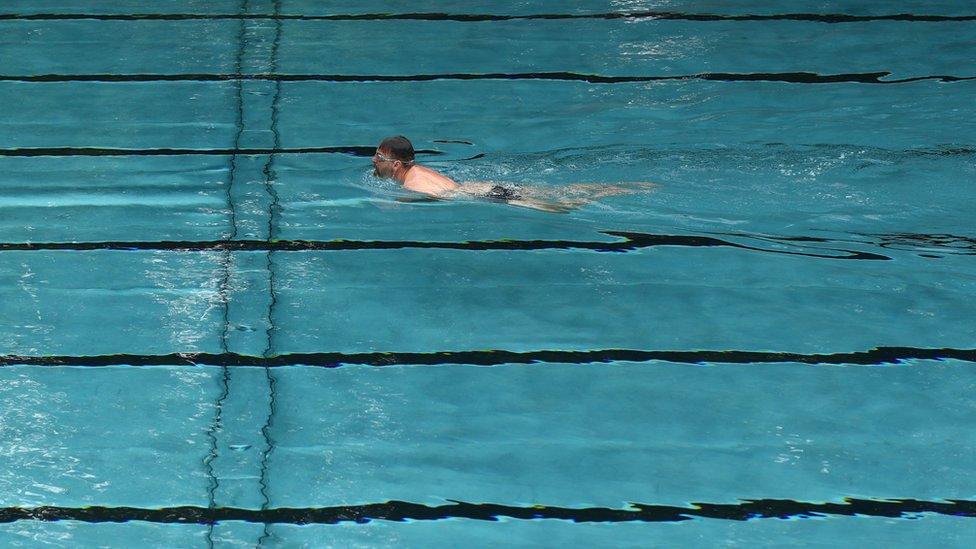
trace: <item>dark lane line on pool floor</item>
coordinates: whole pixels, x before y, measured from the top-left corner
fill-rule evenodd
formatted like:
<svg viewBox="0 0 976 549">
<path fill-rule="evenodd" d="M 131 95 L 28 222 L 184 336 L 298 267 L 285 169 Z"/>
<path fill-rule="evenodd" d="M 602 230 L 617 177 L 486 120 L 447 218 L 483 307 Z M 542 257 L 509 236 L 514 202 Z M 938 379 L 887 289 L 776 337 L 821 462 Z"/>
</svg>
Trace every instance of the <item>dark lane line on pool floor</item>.
<svg viewBox="0 0 976 549">
<path fill-rule="evenodd" d="M 236 148 L 214 149 L 164 148 L 147 148 L 139 149 L 96 147 L 35 147 L 0 149 L 0 156 L 21 157 L 68 156 L 156 156 L 209 155 L 213 156 L 289 154 L 308 154 L 312 153 L 341 154 L 367 158 L 375 155 L 376 145 L 371 146 L 340 146 L 289 148 Z M 415 150 L 416 154 L 431 155 L 443 155 L 444 151 L 421 149 Z"/>
<path fill-rule="evenodd" d="M 94 242 L 0 243 L 0 251 L 156 251 L 163 250 L 186 251 L 333 251 L 420 249 L 441 249 L 475 251 L 524 251 L 580 249 L 601 252 L 625 252 L 659 246 L 702 247 L 727 247 L 768 253 L 829 259 L 882 261 L 891 260 L 888 256 L 868 252 L 835 248 L 815 248 L 823 252 L 838 252 L 834 254 L 755 247 L 710 237 L 675 235 L 663 235 L 603 230 L 603 234 L 623 239 L 616 242 L 600 242 L 557 240 L 500 240 L 447 242 L 425 241 L 361 241 L 345 240 L 323 241 L 291 240 L 248 240 L 125 242 Z M 778 239 L 776 243 L 794 245 L 786 239 Z M 765 240 L 775 240 L 765 236 Z"/>
<path fill-rule="evenodd" d="M 404 20 L 471 22 L 483 22 L 525 20 L 561 20 L 584 19 L 623 20 L 638 19 L 679 20 L 707 22 L 720 21 L 788 21 L 830 23 L 847 23 L 885 21 L 918 22 L 960 22 L 976 20 L 976 15 L 937 15 L 902 13 L 894 14 L 862 15 L 821 13 L 745 14 L 735 15 L 658 11 L 632 11 L 576 14 L 566 13 L 551 13 L 518 15 L 496 14 L 456 14 L 440 12 L 403 13 L 329 14 L 324 15 L 302 14 L 238 14 L 216 13 L 211 14 L 177 13 L 136 13 L 100 14 L 68 13 L 0 14 L 0 20 L 73 20 L 82 19 L 112 21 L 130 21 L 159 20 L 163 21 L 256 19 L 279 20 L 371 21 Z"/>
<path fill-rule="evenodd" d="M 614 252 L 623 253 L 656 246 L 697 247 L 735 247 L 773 253 L 798 254 L 785 250 L 773 250 L 740 244 L 710 237 L 682 235 L 669 235 L 610 231 L 600 233 L 624 239 L 616 242 L 559 240 L 496 240 L 449 242 L 437 241 L 364 241 L 342 240 L 323 241 L 301 240 L 278 240 L 136 241 L 42 242 L 0 242 L 0 251 L 181 251 L 190 252 L 223 251 L 263 252 L 340 251 L 416 249 L 443 249 L 469 251 L 492 251 L 590 250 L 597 252 Z M 804 252 L 799 255 L 833 259 L 888 260 L 894 259 L 880 254 L 837 248 L 820 248 L 809 244 L 843 246 L 852 244 L 912 252 L 930 258 L 940 258 L 946 255 L 976 255 L 976 238 L 950 234 L 884 233 L 869 233 L 858 235 L 864 239 L 802 236 L 782 236 L 736 232 L 719 232 L 714 234 L 823 251 L 843 252 L 838 256 Z"/>
<path fill-rule="evenodd" d="M 160 74 L 72 74 L 0 75 L 0 81 L 46 83 L 85 82 L 216 82 L 250 80 L 262 80 L 282 82 L 417 82 L 455 80 L 467 81 L 502 80 L 518 81 L 525 80 L 566 81 L 606 84 L 696 80 L 728 82 L 773 82 L 799 84 L 857 83 L 864 84 L 899 84 L 930 80 L 944 83 L 973 80 L 976 76 L 927 75 L 887 80 L 881 80 L 893 74 L 889 71 L 861 73 L 822 74 L 810 72 L 772 72 L 738 73 L 713 72 L 676 75 L 625 75 L 619 76 L 591 74 L 562 71 L 507 73 L 446 73 L 399 75 L 315 74 L 280 74 L 266 73 L 248 74 L 210 73 Z"/>
<path fill-rule="evenodd" d="M 19 157 L 103 156 L 109 157 L 118 156 L 211 156 L 287 154 L 340 154 L 365 158 L 372 157 L 375 152 L 375 145 L 305 147 L 295 148 L 231 148 L 209 149 L 174 148 L 143 148 L 139 149 L 107 147 L 22 147 L 6 149 L 0 148 L 0 156 Z M 969 156 L 976 155 L 976 148 L 961 146 L 941 146 L 900 150 L 887 150 L 888 153 L 922 157 L 935 156 Z M 417 149 L 416 154 L 436 156 L 447 154 L 443 151 L 432 149 Z M 798 144 L 797 147 L 827 147 L 819 144 Z M 462 160 L 471 160 L 486 157 L 484 152 Z M 766 146 L 788 146 L 782 143 L 765 143 Z M 842 145 L 852 147 L 864 147 L 853 145 Z M 834 148 L 839 145 L 829 145 Z"/>
<path fill-rule="evenodd" d="M 349 365 L 382 366 L 430 366 L 453 365 L 496 366 L 515 364 L 586 364 L 620 362 L 649 362 L 656 361 L 687 364 L 748 364 L 793 363 L 820 365 L 882 366 L 905 363 L 910 360 L 956 360 L 976 363 L 976 349 L 897 347 L 878 347 L 870 350 L 827 354 L 728 350 L 691 350 L 687 351 L 667 350 L 608 349 L 579 351 L 563 350 L 545 350 L 521 352 L 500 350 L 445 351 L 435 352 L 377 352 L 355 353 L 328 352 L 314 353 L 286 353 L 270 356 L 257 356 L 232 353 L 176 353 L 157 355 L 127 354 L 75 356 L 56 355 L 44 356 L 0 355 L 0 366 L 73 366 L 92 367 L 115 366 L 190 366 L 273 367 L 300 366 L 335 368 Z"/>
<path fill-rule="evenodd" d="M 224 430 L 225 425 L 223 408 L 228 399 L 232 382 L 230 370 L 227 366 L 223 366 L 219 380 L 220 391 L 214 403 L 214 413 L 207 429 L 208 449 L 203 461 L 208 483 L 207 489 L 208 509 L 217 508 L 217 494 L 221 487 L 220 478 L 214 464 L 220 457 L 220 442 L 218 438 Z M 221 350 L 225 353 L 230 352 L 230 337 L 231 331 L 230 306 L 232 290 L 232 271 L 234 256 L 231 250 L 223 250 L 220 259 L 220 275 L 217 287 L 217 294 L 221 312 L 221 318 L 219 338 Z M 229 155 L 226 176 L 225 196 L 229 230 L 224 239 L 229 240 L 236 238 L 239 230 L 237 209 L 234 197 L 235 182 L 239 179 L 237 152 Z M 240 150 L 241 141 L 245 130 L 244 117 L 244 80 L 235 80 L 234 85 L 234 115 L 235 121 L 234 150 Z M 234 74 L 241 75 L 244 61 L 246 29 L 246 21 L 241 19 L 237 31 L 237 45 L 234 60 Z M 211 523 L 206 534 L 207 548 L 214 549 L 214 525 Z M 241 14 L 246 13 L 247 0 L 241 0 Z"/>
<path fill-rule="evenodd" d="M 931 234 L 919 233 L 853 233 L 863 239 L 845 238 L 831 238 L 804 236 L 782 236 L 733 232 L 717 232 L 712 234 L 752 239 L 763 241 L 798 245 L 802 243 L 827 243 L 835 245 L 848 245 L 852 244 L 876 246 L 884 249 L 914 252 L 924 257 L 933 258 L 940 258 L 946 255 L 976 255 L 976 238 L 944 233 Z M 934 255 L 935 252 L 943 255 Z"/>
<path fill-rule="evenodd" d="M 260 453 L 258 486 L 262 501 L 260 509 L 266 511 L 271 508 L 270 479 L 270 459 L 276 448 L 274 433 L 276 414 L 278 406 L 277 378 L 269 367 L 264 367 L 264 371 L 268 395 L 268 408 L 264 423 L 260 430 L 264 445 Z M 265 265 L 268 275 L 268 290 L 270 299 L 266 311 L 265 345 L 262 354 L 263 358 L 276 355 L 274 336 L 278 331 L 276 308 L 278 303 L 278 279 L 275 268 L 274 249 L 269 247 L 265 255 Z M 280 197 L 276 187 L 278 183 L 278 175 L 275 162 L 276 158 L 275 153 L 270 153 L 262 168 L 265 191 L 270 200 L 267 209 L 268 217 L 266 242 L 270 243 L 277 240 L 278 222 L 281 212 Z M 273 137 L 273 150 L 280 149 L 281 136 L 279 127 L 280 105 L 282 94 L 282 81 L 275 81 L 270 109 L 270 121 L 269 129 Z M 270 72 L 278 72 L 278 54 L 282 37 L 283 23 L 277 18 L 274 22 L 275 29 L 270 52 Z M 265 522 L 260 536 L 257 540 L 257 547 L 263 547 L 265 541 L 271 538 L 270 523 Z M 274 0 L 275 15 L 280 14 L 282 0 Z"/>
<path fill-rule="evenodd" d="M 273 524 L 335 524 L 353 522 L 362 524 L 377 520 L 401 522 L 409 521 L 433 521 L 449 519 L 467 519 L 497 522 L 500 518 L 524 520 L 552 519 L 573 521 L 577 523 L 676 522 L 698 519 L 712 519 L 738 521 L 771 518 L 783 519 L 834 516 L 859 517 L 916 518 L 922 513 L 971 518 L 976 517 L 976 501 L 951 499 L 941 500 L 844 498 L 841 502 L 811 502 L 782 499 L 743 500 L 738 503 L 691 503 L 689 507 L 635 503 L 626 508 L 587 507 L 581 508 L 542 505 L 520 506 L 486 503 L 471 503 L 455 500 L 443 505 L 431 505 L 401 501 L 370 504 L 323 507 L 250 509 L 227 507 L 208 508 L 195 506 L 151 508 L 90 506 L 86 507 L 64 507 L 56 506 L 0 508 L 0 523 L 28 520 L 47 522 L 65 520 L 93 523 L 136 521 L 169 524 L 196 524 L 205 525 L 227 521 Z"/>
</svg>

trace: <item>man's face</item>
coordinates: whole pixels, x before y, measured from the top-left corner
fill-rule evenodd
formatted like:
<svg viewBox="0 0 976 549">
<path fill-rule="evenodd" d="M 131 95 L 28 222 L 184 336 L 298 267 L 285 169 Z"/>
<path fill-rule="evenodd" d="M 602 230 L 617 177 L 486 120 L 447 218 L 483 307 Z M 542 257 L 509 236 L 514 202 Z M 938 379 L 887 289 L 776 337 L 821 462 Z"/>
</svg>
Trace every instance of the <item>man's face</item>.
<svg viewBox="0 0 976 549">
<path fill-rule="evenodd" d="M 379 148 L 371 159 L 374 167 L 374 176 L 385 178 L 392 178 L 395 171 L 395 164 L 397 161 L 393 160 L 389 155 L 389 151 Z"/>
</svg>

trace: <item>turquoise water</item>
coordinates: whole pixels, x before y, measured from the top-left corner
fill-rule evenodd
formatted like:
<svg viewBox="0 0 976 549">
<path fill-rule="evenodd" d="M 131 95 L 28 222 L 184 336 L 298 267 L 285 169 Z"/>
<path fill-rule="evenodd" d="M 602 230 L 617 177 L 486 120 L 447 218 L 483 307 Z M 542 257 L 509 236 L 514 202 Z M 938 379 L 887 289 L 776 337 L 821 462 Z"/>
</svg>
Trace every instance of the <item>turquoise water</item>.
<svg viewBox="0 0 976 549">
<path fill-rule="evenodd" d="M 389 545 L 832 546 L 842 542 L 969 547 L 976 538 L 976 433 L 975 233 L 976 92 L 976 10 L 960 2 L 736 2 L 345 2 L 272 1 L 60 2 L 7 1 L 0 12 L 0 136 L 0 540 L 6 546 L 385 546 Z M 399 132 L 413 139 L 420 161 L 455 178 L 551 185 L 657 181 L 654 193 L 612 197 L 562 216 L 486 202 L 402 203 L 399 189 L 370 177 L 372 148 L 384 137 Z"/>
</svg>

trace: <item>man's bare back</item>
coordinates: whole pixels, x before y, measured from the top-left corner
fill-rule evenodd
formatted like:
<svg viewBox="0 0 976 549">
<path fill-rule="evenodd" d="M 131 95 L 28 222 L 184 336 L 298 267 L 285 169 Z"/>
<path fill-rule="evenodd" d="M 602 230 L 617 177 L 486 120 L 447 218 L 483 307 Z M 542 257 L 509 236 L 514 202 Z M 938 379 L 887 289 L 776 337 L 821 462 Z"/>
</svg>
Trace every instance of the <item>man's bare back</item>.
<svg viewBox="0 0 976 549">
<path fill-rule="evenodd" d="M 405 189 L 424 194 L 435 196 L 439 196 L 451 193 L 462 186 L 450 178 L 434 170 L 417 164 L 412 164 L 406 171 L 402 182 Z"/>
</svg>

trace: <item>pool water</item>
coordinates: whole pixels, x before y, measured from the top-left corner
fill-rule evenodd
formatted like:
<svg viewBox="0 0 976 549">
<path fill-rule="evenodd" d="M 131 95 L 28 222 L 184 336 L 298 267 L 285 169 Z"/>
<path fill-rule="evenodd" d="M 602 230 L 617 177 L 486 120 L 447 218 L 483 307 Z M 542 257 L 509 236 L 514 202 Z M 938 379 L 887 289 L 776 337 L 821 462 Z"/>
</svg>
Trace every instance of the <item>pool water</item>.
<svg viewBox="0 0 976 549">
<path fill-rule="evenodd" d="M 0 8 L 0 136 L 0 542 L 6 546 L 648 546 L 829 546 L 854 544 L 971 546 L 976 538 L 976 238 L 972 220 L 976 207 L 976 9 L 964 2 L 706 2 L 634 0 L 579 2 L 313 2 L 305 0 L 10 1 Z M 404 192 L 371 176 L 370 155 L 383 136 L 410 136 L 421 162 L 454 178 L 560 188 L 577 183 L 656 182 L 655 192 L 609 197 L 567 214 L 551 214 L 487 201 L 403 202 Z"/>
</svg>

